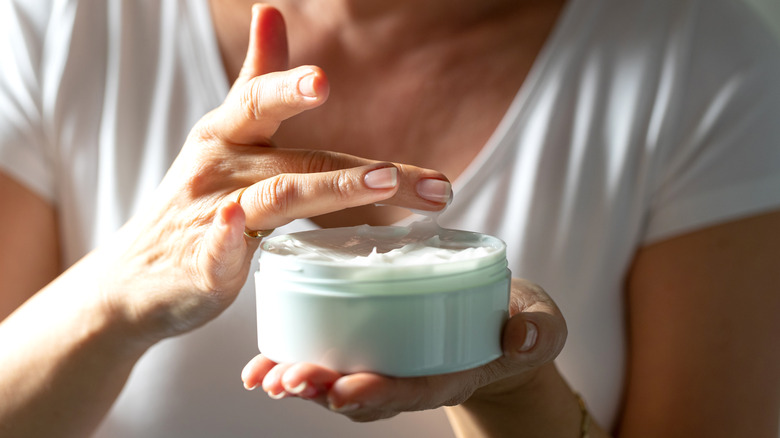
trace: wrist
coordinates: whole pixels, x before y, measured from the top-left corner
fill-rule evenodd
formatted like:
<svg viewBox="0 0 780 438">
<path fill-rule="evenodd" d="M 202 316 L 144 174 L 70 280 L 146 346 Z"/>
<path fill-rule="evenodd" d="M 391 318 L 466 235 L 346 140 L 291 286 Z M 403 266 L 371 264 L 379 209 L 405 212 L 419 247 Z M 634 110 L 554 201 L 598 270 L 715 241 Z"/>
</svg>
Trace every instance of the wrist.
<svg viewBox="0 0 780 438">
<path fill-rule="evenodd" d="M 86 334 L 94 342 L 102 345 L 106 348 L 106 352 L 123 355 L 139 356 L 160 339 L 150 333 L 132 317 L 133 313 L 126 301 L 118 298 L 120 294 L 115 283 L 107 279 L 111 272 L 105 268 L 108 257 L 97 249 L 89 254 L 69 269 L 67 273 L 71 278 L 65 281 L 81 289 L 84 298 L 77 312 L 90 320 L 85 328 Z"/>
</svg>

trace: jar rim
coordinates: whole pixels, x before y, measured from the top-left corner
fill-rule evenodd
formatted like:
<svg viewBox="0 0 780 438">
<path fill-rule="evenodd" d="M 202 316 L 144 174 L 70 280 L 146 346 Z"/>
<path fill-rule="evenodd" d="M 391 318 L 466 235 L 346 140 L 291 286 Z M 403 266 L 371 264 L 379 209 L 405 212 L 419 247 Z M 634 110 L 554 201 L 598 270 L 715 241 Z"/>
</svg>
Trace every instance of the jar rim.
<svg viewBox="0 0 780 438">
<path fill-rule="evenodd" d="M 435 231 L 441 248 L 452 249 L 487 248 L 489 252 L 471 258 L 455 260 L 437 260 L 433 262 L 417 262 L 413 264 L 376 264 L 352 263 L 348 260 L 326 260 L 310 257 L 311 253 L 320 249 L 317 245 L 329 245 L 334 248 L 341 244 L 351 244 L 350 236 L 380 236 L 375 240 L 368 239 L 370 243 L 384 244 L 383 250 L 398 248 L 431 236 L 430 231 L 421 231 L 412 227 L 384 226 L 360 226 L 312 230 L 278 236 L 267 240 L 261 246 L 259 270 L 290 278 L 304 277 L 350 281 L 380 281 L 436 277 L 450 275 L 479 270 L 491 266 L 506 267 L 506 244 L 496 237 L 474 232 L 439 228 Z M 301 245 L 295 248 L 302 253 L 296 253 L 289 248 L 300 241 Z"/>
</svg>

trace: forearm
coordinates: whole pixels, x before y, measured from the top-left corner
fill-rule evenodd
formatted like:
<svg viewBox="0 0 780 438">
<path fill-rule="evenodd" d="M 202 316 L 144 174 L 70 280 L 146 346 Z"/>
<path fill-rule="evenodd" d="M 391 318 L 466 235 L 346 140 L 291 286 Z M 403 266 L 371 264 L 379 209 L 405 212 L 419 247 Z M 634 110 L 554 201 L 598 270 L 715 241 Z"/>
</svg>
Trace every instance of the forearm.
<svg viewBox="0 0 780 438">
<path fill-rule="evenodd" d="M 147 348 L 147 344 L 129 335 L 121 321 L 110 313 L 98 289 L 96 279 L 99 269 L 96 254 L 88 256 L 35 295 L 0 324 L 0 401 L 0 435 L 20 437 L 54 436 L 87 436 L 99 423 L 118 395 L 134 364 Z"/>
<path fill-rule="evenodd" d="M 474 395 L 463 404 L 445 409 L 456 434 L 459 438 L 472 437 L 540 437 L 548 438 L 563 437 L 577 438 L 581 436 L 581 426 L 583 415 L 576 397 L 552 363 L 541 368 L 532 381 L 524 382 L 522 391 L 498 390 L 491 392 L 489 388 Z M 588 438 L 599 438 L 608 436 L 591 420 Z"/>
</svg>

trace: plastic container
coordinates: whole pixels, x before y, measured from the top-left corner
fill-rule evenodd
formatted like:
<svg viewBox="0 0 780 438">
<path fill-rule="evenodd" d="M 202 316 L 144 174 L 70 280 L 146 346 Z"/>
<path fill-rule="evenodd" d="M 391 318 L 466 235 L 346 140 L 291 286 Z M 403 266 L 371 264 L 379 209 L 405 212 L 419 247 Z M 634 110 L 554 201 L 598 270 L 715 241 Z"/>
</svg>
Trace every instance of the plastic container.
<svg viewBox="0 0 780 438">
<path fill-rule="evenodd" d="M 476 233 L 429 227 L 359 227 L 316 230 L 279 236 L 263 242 L 256 280 L 258 316 L 258 345 L 262 353 L 276 362 L 313 362 L 346 373 L 368 371 L 395 376 L 414 376 L 449 373 L 482 365 L 501 355 L 501 332 L 508 315 L 510 275 L 505 258 L 505 244 L 497 238 Z"/>
</svg>

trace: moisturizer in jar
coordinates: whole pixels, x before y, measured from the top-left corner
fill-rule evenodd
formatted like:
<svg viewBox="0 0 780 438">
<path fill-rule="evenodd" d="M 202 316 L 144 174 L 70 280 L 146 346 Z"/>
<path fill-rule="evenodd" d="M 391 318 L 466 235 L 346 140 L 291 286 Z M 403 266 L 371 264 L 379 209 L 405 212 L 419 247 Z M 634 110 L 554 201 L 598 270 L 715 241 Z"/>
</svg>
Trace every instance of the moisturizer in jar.
<svg viewBox="0 0 780 438">
<path fill-rule="evenodd" d="M 508 315 L 510 275 L 505 258 L 505 244 L 497 238 L 472 232 L 442 229 L 428 222 L 405 227 L 375 227 L 365 226 L 308 231 L 275 237 L 263 243 L 256 280 L 258 315 L 258 343 L 261 352 L 276 362 L 312 362 L 346 373 L 367 371 L 396 376 L 415 376 L 447 373 L 479 366 L 501 356 L 501 332 Z"/>
</svg>

